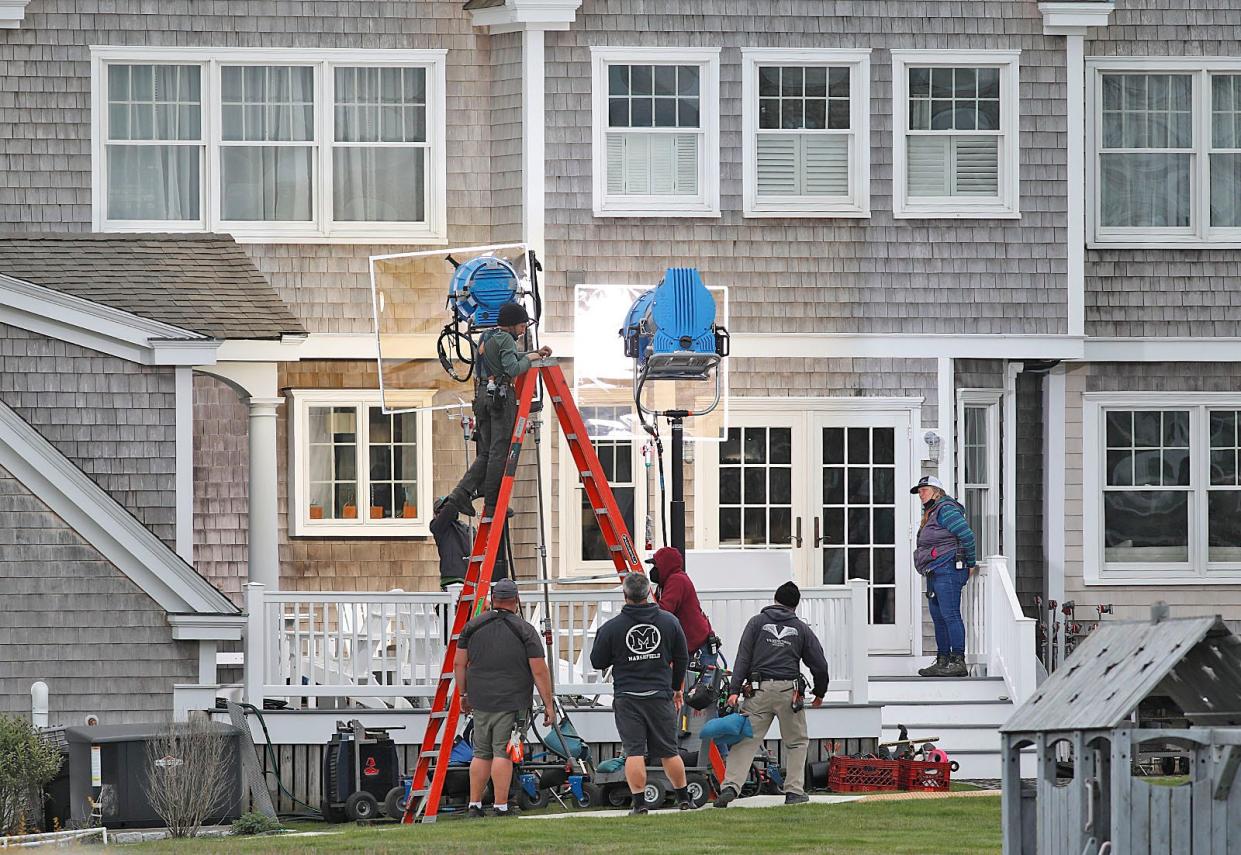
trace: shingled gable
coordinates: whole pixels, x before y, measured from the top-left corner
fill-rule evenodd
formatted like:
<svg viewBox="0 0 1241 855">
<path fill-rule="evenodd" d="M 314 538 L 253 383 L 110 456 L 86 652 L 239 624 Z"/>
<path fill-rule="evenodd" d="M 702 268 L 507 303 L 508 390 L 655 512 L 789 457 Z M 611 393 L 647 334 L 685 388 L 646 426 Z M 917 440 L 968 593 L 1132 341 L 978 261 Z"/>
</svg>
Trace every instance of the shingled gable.
<svg viewBox="0 0 1241 855">
<path fill-rule="evenodd" d="M 88 233 L 28 234 L 0 233 L 0 274 L 218 340 L 237 339 L 271 339 L 305 335 L 305 329 L 231 236 L 210 234 L 94 234 Z"/>
<path fill-rule="evenodd" d="M 1163 619 L 1157 622 L 1114 622 L 1100 625 L 1073 654 L 1005 723 L 1000 732 L 1011 733 L 1112 729 L 1126 722 L 1141 701 L 1157 690 L 1171 698 L 1196 727 L 1241 726 L 1241 642 L 1218 617 Z"/>
<path fill-rule="evenodd" d="M 205 579 L 8 406 L 0 402 L 0 465 L 144 592 L 169 615 L 234 616 L 239 612 L 232 602 Z"/>
</svg>

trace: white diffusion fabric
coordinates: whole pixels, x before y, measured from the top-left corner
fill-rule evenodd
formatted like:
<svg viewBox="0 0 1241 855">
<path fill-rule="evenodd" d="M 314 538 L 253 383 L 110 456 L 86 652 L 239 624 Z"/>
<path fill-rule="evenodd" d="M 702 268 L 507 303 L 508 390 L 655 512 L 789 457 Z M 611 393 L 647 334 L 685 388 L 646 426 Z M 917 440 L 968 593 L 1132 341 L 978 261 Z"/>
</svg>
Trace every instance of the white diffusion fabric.
<svg viewBox="0 0 1241 855">
<path fill-rule="evenodd" d="M 578 285 L 575 290 L 573 329 L 573 378 L 575 399 L 584 415 L 594 412 L 611 414 L 605 419 L 586 419 L 589 436 L 594 441 L 613 440 L 627 429 L 634 439 L 645 437 L 635 404 L 635 360 L 626 356 L 621 332 L 634 301 L 656 285 L 646 287 L 610 285 Z M 710 408 L 716 394 L 716 380 L 714 371 L 709 379 L 698 381 L 649 381 L 642 386 L 642 403 L 648 411 L 683 410 L 700 413 Z M 685 438 L 695 441 L 721 441 L 727 432 L 729 391 L 728 360 L 724 359 L 719 367 L 719 401 L 712 413 L 685 418 Z M 717 305 L 716 324 L 727 327 L 728 315 L 727 287 L 708 287 Z"/>
</svg>

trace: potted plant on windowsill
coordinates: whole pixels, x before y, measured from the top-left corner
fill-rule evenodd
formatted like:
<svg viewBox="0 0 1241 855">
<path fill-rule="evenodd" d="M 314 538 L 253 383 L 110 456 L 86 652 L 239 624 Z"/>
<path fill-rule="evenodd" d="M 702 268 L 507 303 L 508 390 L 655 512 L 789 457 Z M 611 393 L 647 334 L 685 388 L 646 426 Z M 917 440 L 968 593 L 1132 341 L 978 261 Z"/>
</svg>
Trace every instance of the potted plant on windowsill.
<svg viewBox="0 0 1241 855">
<path fill-rule="evenodd" d="M 382 519 L 385 515 L 385 508 L 381 505 L 370 505 L 370 519 Z"/>
<path fill-rule="evenodd" d="M 342 511 L 342 519 L 357 519 L 357 506 L 354 504 L 344 504 Z"/>
<path fill-rule="evenodd" d="M 408 502 L 404 504 L 401 516 L 405 519 L 413 519 L 417 517 L 417 510 L 415 505 Z"/>
<path fill-rule="evenodd" d="M 320 520 L 324 518 L 324 511 L 322 506 L 317 504 L 312 504 L 309 509 L 309 518 L 313 520 Z"/>
</svg>

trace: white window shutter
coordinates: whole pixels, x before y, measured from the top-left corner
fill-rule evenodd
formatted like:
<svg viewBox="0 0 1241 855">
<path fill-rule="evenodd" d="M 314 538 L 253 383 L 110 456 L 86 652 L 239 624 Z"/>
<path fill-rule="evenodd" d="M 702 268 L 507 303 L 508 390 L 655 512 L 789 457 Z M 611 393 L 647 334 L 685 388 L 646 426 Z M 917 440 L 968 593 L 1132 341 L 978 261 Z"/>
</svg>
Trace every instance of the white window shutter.
<svg viewBox="0 0 1241 855">
<path fill-rule="evenodd" d="M 699 149 L 699 134 L 608 133 L 606 141 L 607 177 L 607 192 L 611 195 L 696 195 L 698 191 Z"/>
<path fill-rule="evenodd" d="M 917 135 L 908 137 L 907 178 L 908 195 L 912 197 L 923 196 L 949 196 L 950 154 L 951 137 L 947 136 L 937 136 Z"/>
<path fill-rule="evenodd" d="M 954 137 L 954 190 L 956 195 L 975 195 L 994 196 L 998 195 L 998 138 L 993 136 L 986 137 Z"/>
<path fill-rule="evenodd" d="M 817 135 L 801 136 L 803 158 L 802 171 L 803 181 L 801 191 L 802 195 L 829 196 L 847 196 L 849 192 L 849 139 L 845 134 Z"/>
<path fill-rule="evenodd" d="M 794 135 L 761 134 L 757 135 L 757 192 L 759 196 L 790 196 L 799 194 L 798 185 L 799 160 L 798 155 L 798 137 Z"/>
</svg>

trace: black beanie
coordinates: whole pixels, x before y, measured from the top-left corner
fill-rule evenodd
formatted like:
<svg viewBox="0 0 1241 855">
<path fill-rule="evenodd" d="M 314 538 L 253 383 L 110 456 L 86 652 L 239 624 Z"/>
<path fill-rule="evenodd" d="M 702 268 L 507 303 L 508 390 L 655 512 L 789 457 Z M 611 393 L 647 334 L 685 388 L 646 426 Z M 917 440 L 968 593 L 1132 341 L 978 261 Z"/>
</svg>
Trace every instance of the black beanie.
<svg viewBox="0 0 1241 855">
<path fill-rule="evenodd" d="M 501 307 L 498 314 L 497 323 L 500 327 L 514 326 L 529 322 L 529 317 L 527 311 L 522 305 L 515 303 L 508 303 Z"/>
<path fill-rule="evenodd" d="M 794 582 L 790 581 L 783 584 L 776 589 L 774 598 L 776 602 L 791 609 L 795 609 L 798 605 L 800 601 L 800 590 Z"/>
</svg>

